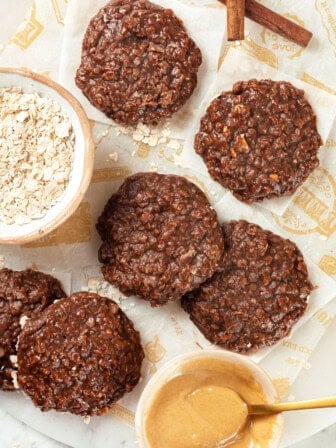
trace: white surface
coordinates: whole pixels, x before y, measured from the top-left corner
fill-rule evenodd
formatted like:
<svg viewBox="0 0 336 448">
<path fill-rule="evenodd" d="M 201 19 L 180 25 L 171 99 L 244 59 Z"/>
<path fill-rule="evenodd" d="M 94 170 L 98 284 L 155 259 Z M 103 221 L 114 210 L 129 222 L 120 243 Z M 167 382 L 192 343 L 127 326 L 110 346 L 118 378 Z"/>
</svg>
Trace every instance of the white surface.
<svg viewBox="0 0 336 448">
<path fill-rule="evenodd" d="M 108 415 L 91 418 L 90 424 L 86 425 L 80 417 L 73 415 L 54 412 L 43 413 L 32 406 L 31 401 L 19 393 L 10 394 L 0 391 L 0 405 L 2 409 L 39 431 L 56 440 L 76 448 L 101 448 L 106 441 L 113 440 L 116 446 L 126 439 L 129 446 L 136 445 L 136 439 L 134 430 Z M 157 368 L 179 354 L 194 351 L 197 347 L 205 349 L 213 347 L 195 327 L 192 323 L 187 314 L 182 311 L 178 303 L 171 303 L 160 309 L 153 309 L 143 300 L 132 297 L 125 300 L 120 300 L 120 306 L 134 322 L 136 328 L 140 333 L 144 347 L 160 334 L 160 342 L 165 350 L 165 356 L 155 364 Z M 315 311 L 317 304 L 321 306 L 333 298 L 336 289 L 334 281 L 315 266 L 310 266 L 310 276 L 315 284 L 319 286 L 312 295 L 310 307 L 306 312 L 306 316 Z M 286 359 L 291 356 L 285 346 L 270 347 L 264 354 L 263 361 L 269 359 L 266 372 L 270 373 L 271 378 L 288 377 L 294 367 L 295 376 L 301 371 L 301 363 L 298 372 L 296 366 L 286 363 Z M 135 411 L 138 399 L 146 383 L 152 375 L 152 364 L 147 360 L 143 363 L 142 380 L 132 393 L 125 395 L 119 403 L 130 410 Z M 306 422 L 296 426 L 296 416 L 291 416 L 285 429 L 287 444 L 305 437 L 306 433 L 306 426 L 310 431 L 311 425 Z M 97 246 L 91 240 L 83 249 L 83 257 L 79 257 L 80 270 L 72 264 L 72 279 L 77 282 L 81 273 L 84 254 L 89 250 L 93 251 L 90 260 L 91 267 L 96 261 Z M 306 393 L 310 393 L 310 385 L 314 379 L 318 391 L 319 370 L 313 369 L 312 380 L 308 383 L 302 381 L 299 375 L 298 387 L 306 389 Z M 256 215 L 248 219 L 267 227 L 259 212 L 260 218 Z M 326 426 L 324 416 L 318 420 L 319 428 Z M 181 331 L 176 332 L 175 325 L 171 325 L 171 316 Z M 296 332 L 292 333 L 291 341 L 296 344 Z M 81 288 L 85 283 L 79 282 L 80 288 L 73 286 L 73 292 Z M 291 394 L 297 395 L 295 384 L 291 389 Z M 309 335 L 314 334 L 310 326 L 306 331 Z M 326 384 L 333 385 L 331 377 Z M 92 214 L 93 222 L 96 222 L 96 215 Z M 286 372 L 282 374 L 282 367 L 286 367 Z M 291 421 L 294 426 L 294 431 L 290 428 Z M 40 253 L 36 251 L 36 255 L 40 260 Z M 29 252 L 26 256 L 27 263 L 29 259 Z M 325 352 L 322 361 L 327 358 Z M 97 214 L 102 209 L 98 206 Z M 63 254 L 67 253 L 63 247 Z M 117 296 L 112 295 L 116 301 Z M 318 361 L 313 365 L 319 365 Z M 13 264 L 18 262 L 14 259 Z M 310 324 L 306 322 L 305 326 Z"/>
<path fill-rule="evenodd" d="M 55 442 L 40 434 L 0 410 L 0 448 L 62 448 L 66 446 Z M 335 381 L 336 375 L 335 358 L 336 351 L 331 345 L 330 350 L 325 343 L 322 343 L 314 356 L 317 360 L 324 359 L 320 372 L 318 367 L 310 371 L 306 372 L 306 381 L 310 381 L 309 376 L 315 373 L 318 380 L 322 382 L 327 393 L 336 393 Z M 292 448 L 316 448 L 321 445 L 324 448 L 336 448 L 336 424 L 332 429 L 328 429 L 296 445 L 292 445 Z M 335 412 L 330 410 L 323 411 L 324 418 L 317 423 L 308 412 L 304 417 L 309 423 L 310 433 L 312 434 L 336 420 Z M 19 9 L 24 7 L 31 2 L 27 0 L 20 0 L 20 2 L 13 2 L 13 0 L 1 0 L 0 12 L 2 12 L 1 17 L 7 17 L 8 8 L 14 8 L 19 14 Z M 128 445 L 121 437 L 120 443 L 110 439 L 100 446 L 102 448 L 135 448 L 133 443 Z M 2 45 L 6 43 L 6 38 L 12 34 L 14 28 L 14 23 L 10 23 L 8 27 L 6 22 L 1 31 L 0 37 Z M 295 436 L 296 429 L 300 424 L 301 417 L 292 421 L 291 429 Z M 335 333 L 336 329 L 334 324 L 333 330 L 333 334 L 329 334 L 330 339 L 334 340 Z M 300 388 L 295 385 L 296 398 L 299 398 Z M 22 263 L 19 250 L 17 252 L 18 261 Z M 56 58 L 55 52 L 49 49 L 51 54 Z M 20 58 L 20 65 L 23 65 L 23 60 Z M 71 432 L 71 421 L 68 426 Z M 20 11 L 18 19 L 22 15 Z M 311 389 L 314 390 L 314 382 Z M 14 410 L 14 416 L 18 411 Z M 325 366 L 328 361 L 330 365 Z M 322 370 L 327 367 L 326 372 Z"/>
<path fill-rule="evenodd" d="M 56 440 L 76 448 L 102 448 L 102 444 L 113 439 L 116 447 L 126 439 L 129 446 L 136 445 L 136 439 L 134 430 L 107 415 L 92 418 L 89 425 L 85 424 L 79 416 L 53 412 L 41 413 L 38 409 L 33 407 L 30 401 L 21 394 L 11 394 L 0 392 L 0 407 L 12 415 L 39 431 Z M 160 309 L 153 309 L 143 300 L 131 297 L 126 300 L 121 300 L 120 305 L 134 323 L 141 336 L 143 345 L 155 340 L 156 335 L 160 335 L 160 343 L 165 349 L 164 357 L 155 364 L 156 369 L 179 354 L 194 351 L 197 347 L 205 349 L 213 347 L 195 327 L 187 315 L 182 310 L 178 303 L 170 303 Z M 97 260 L 98 241 L 91 240 L 85 245 L 81 245 L 81 255 L 77 254 L 71 261 L 72 285 L 73 292 L 82 288 L 86 283 L 82 276 L 84 266 L 96 266 Z M 306 317 L 316 310 L 317 303 L 321 306 L 333 298 L 336 290 L 334 281 L 315 266 L 311 266 L 310 275 L 314 284 L 320 286 L 311 297 L 310 307 L 307 311 Z M 267 354 L 272 357 L 268 364 L 266 371 L 270 373 L 268 368 L 273 366 L 271 378 L 286 377 L 290 376 L 287 367 L 295 369 L 295 377 L 301 369 L 301 363 L 297 373 L 297 367 L 287 364 L 286 360 L 290 355 L 285 347 L 278 346 L 276 351 L 273 346 L 263 351 L 264 359 L 268 359 Z M 130 410 L 135 412 L 137 402 L 146 383 L 152 375 L 152 365 L 147 359 L 143 365 L 142 375 L 143 379 L 131 394 L 127 394 L 120 400 L 120 404 Z M 96 222 L 98 216 L 106 199 L 111 195 L 111 184 L 106 192 L 99 186 L 99 194 L 95 193 L 95 210 L 92 209 L 92 223 Z M 291 441 L 302 439 L 306 433 L 305 427 L 302 425 L 297 427 L 293 433 L 288 434 L 286 427 L 287 440 Z M 255 212 L 252 216 L 244 214 L 244 217 L 265 227 L 269 226 L 260 212 Z M 64 258 L 71 258 L 73 246 L 59 248 Z M 226 202 L 226 206 L 231 210 L 232 218 L 237 217 L 241 212 Z M 7 264 L 11 259 L 11 266 L 17 266 L 17 258 L 7 255 L 6 260 Z M 35 249 L 34 254 L 35 259 L 41 262 L 42 251 Z M 21 261 L 25 259 L 27 264 L 30 260 L 30 253 L 24 252 L 21 256 Z M 112 297 L 117 301 L 120 294 L 115 288 Z M 54 252 L 49 248 L 45 249 L 53 255 L 51 263 L 58 263 L 54 258 Z M 168 171 L 176 172 L 174 167 L 167 166 Z M 312 330 L 308 328 L 308 335 L 314 334 Z M 94 183 L 89 190 L 89 194 L 95 187 Z M 292 341 L 297 342 L 293 331 Z M 60 258 L 59 268 L 64 267 Z M 130 166 L 130 157 L 125 165 Z M 252 213 L 249 207 L 245 213 Z M 180 329 L 176 333 L 175 324 Z M 282 373 L 282 367 L 286 368 L 286 372 Z M 170 324 L 173 316 L 174 325 Z M 319 422 L 324 425 L 324 418 Z M 122 151 L 118 150 L 121 157 Z M 133 160 L 138 164 L 138 159 Z M 91 275 L 96 278 L 96 273 Z M 98 150 L 102 153 L 102 147 Z"/>
<path fill-rule="evenodd" d="M 68 448 L 67 446 L 54 441 L 33 430 L 26 425 L 18 421 L 4 412 L 0 408 L 0 444 L 1 448 Z M 336 424 L 315 435 L 297 444 L 291 446 L 291 448 L 316 448 L 320 446 L 324 448 L 335 448 L 336 444 Z M 120 445 L 116 445 L 112 442 L 101 448 L 135 448 L 133 444 L 121 443 Z"/>
<path fill-rule="evenodd" d="M 336 344 L 330 341 L 335 341 L 336 327 L 336 322 L 335 318 L 333 322 L 329 327 L 309 360 L 309 364 L 302 371 L 298 379 L 291 388 L 290 392 L 293 400 L 300 400 L 331 396 L 336 396 Z M 304 438 L 298 428 L 306 427 L 305 436 L 306 438 L 332 425 L 336 422 L 336 408 L 307 411 L 290 412 L 285 415 L 285 425 L 286 431 L 283 438 L 282 448 L 288 447 L 292 443 L 298 442 Z M 302 390 L 307 388 L 307 384 L 309 384 L 310 392 L 308 397 Z M 329 447 L 336 448 L 336 436 L 333 443 Z M 319 390 L 318 395 L 315 390 Z M 316 444 L 314 448 L 319 447 Z"/>
<path fill-rule="evenodd" d="M 336 395 L 335 379 L 336 375 L 336 344 L 330 344 L 330 340 L 334 338 L 336 331 L 336 320 L 331 324 L 311 358 L 312 367 L 303 371 L 300 376 L 300 380 L 293 385 L 291 389 L 292 399 L 300 400 L 317 397 L 315 390 L 319 388 L 321 396 Z M 336 422 L 336 408 L 330 409 L 286 413 L 285 424 L 286 430 L 280 448 L 316 448 L 320 445 L 319 440 L 323 440 L 323 448 L 336 448 L 336 428 L 330 431 L 330 437 L 324 433 L 313 437 L 310 445 L 306 439 L 296 447 L 295 443 L 318 432 Z M 110 430 L 94 438 L 95 447 L 104 448 L 135 448 L 139 447 L 134 442 L 133 430 L 125 425 L 121 424 L 112 418 L 105 416 L 93 419 L 87 427 L 83 422 L 83 428 L 97 427 L 104 424 L 106 417 L 109 421 L 108 426 Z M 40 448 L 40 445 L 21 444 L 17 447 L 12 445 L 21 441 L 21 430 L 30 435 L 37 434 L 31 428 L 14 421 L 6 417 L 6 421 L 12 421 L 9 425 L 5 424 L 2 416 L 7 414 L 0 410 L 0 448 Z M 10 413 L 23 421 L 27 418 L 34 417 L 34 423 L 37 427 L 46 415 L 31 406 L 27 406 L 25 410 L 16 406 L 11 393 L 3 393 L 0 397 L 5 397 L 8 405 L 12 405 L 11 409 L 7 407 Z M 75 425 L 79 423 L 75 416 L 67 415 L 67 425 L 63 430 L 64 434 L 48 433 L 52 437 L 56 437 L 60 440 L 71 437 Z M 43 444 L 43 448 L 61 448 L 65 445 L 51 443 Z M 302 390 L 308 382 L 311 386 L 310 396 L 303 395 Z M 300 426 L 308 428 L 305 434 L 297 430 Z M 90 438 L 90 431 L 83 435 L 83 441 Z M 49 412 L 49 418 L 57 418 L 58 414 Z M 27 440 L 24 435 L 23 440 Z"/>
</svg>

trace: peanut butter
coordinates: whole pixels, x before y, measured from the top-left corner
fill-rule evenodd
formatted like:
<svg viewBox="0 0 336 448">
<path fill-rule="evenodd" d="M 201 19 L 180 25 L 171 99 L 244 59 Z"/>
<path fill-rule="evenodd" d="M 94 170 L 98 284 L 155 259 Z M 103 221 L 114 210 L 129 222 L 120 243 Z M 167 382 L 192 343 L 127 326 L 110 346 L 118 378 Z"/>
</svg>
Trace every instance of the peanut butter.
<svg viewBox="0 0 336 448">
<path fill-rule="evenodd" d="M 177 373 L 160 388 L 154 397 L 147 414 L 145 421 L 145 432 L 150 448 L 220 448 L 228 446 L 238 448 L 269 448 L 277 422 L 275 416 L 248 416 L 247 403 L 262 403 L 267 401 L 263 388 L 246 366 L 214 358 L 190 361 L 182 366 Z"/>
</svg>

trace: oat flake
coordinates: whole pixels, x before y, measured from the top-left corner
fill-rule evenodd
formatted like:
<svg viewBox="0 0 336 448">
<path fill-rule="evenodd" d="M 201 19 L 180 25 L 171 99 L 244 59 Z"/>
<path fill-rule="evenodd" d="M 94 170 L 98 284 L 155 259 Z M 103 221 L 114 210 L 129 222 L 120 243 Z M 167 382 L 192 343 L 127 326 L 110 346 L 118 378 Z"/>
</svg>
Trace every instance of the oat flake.
<svg viewBox="0 0 336 448">
<path fill-rule="evenodd" d="M 72 166 L 74 151 L 74 134 L 70 120 L 58 104 L 50 98 L 41 96 L 37 93 L 24 93 L 22 88 L 13 87 L 0 90 L 0 220 L 7 224 L 14 224 L 24 225 L 35 219 L 41 219 L 55 203 L 60 200 L 68 184 Z"/>
<path fill-rule="evenodd" d="M 142 123 L 140 123 L 133 127 L 131 126 L 126 127 L 120 126 L 116 128 L 117 134 L 131 135 L 134 142 L 147 144 L 151 147 L 155 147 L 160 144 L 163 144 L 174 150 L 181 150 L 181 143 L 177 140 L 170 137 L 171 132 L 167 124 L 164 125 L 160 128 L 153 126 L 148 126 Z"/>
<path fill-rule="evenodd" d="M 115 152 L 109 154 L 109 159 L 114 162 L 117 162 L 119 157 L 117 153 Z"/>
<path fill-rule="evenodd" d="M 88 280 L 87 287 L 83 288 L 84 291 L 92 292 L 105 297 L 109 298 L 113 300 L 120 305 L 120 304 L 125 297 L 119 290 L 109 283 L 107 281 L 96 278 L 89 278 Z"/>
</svg>

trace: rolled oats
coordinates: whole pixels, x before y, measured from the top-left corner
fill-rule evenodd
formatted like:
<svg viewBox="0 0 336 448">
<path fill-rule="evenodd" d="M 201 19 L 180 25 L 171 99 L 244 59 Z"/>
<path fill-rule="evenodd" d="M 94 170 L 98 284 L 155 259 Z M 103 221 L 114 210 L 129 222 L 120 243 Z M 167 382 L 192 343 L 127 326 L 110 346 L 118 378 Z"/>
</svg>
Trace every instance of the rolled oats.
<svg viewBox="0 0 336 448">
<path fill-rule="evenodd" d="M 119 158 L 118 154 L 119 153 L 113 152 L 109 154 L 109 159 L 114 162 L 117 162 Z"/>
<path fill-rule="evenodd" d="M 0 220 L 7 224 L 25 225 L 35 219 L 41 219 L 54 204 L 60 200 L 68 184 L 72 167 L 74 151 L 74 132 L 69 118 L 57 103 L 50 98 L 42 96 L 37 93 L 24 93 L 21 88 L 12 87 L 0 89 L 0 202 L 2 206 L 0 210 Z"/>
<path fill-rule="evenodd" d="M 148 126 L 141 123 L 139 123 L 135 126 L 121 126 L 116 128 L 117 135 L 123 134 L 124 135 L 130 135 L 135 143 L 142 143 L 147 144 L 151 147 L 155 147 L 159 145 L 164 145 L 168 147 L 177 151 L 180 151 L 182 147 L 181 142 L 175 139 L 170 137 L 171 131 L 168 124 L 166 123 L 160 128 L 152 126 Z"/>
</svg>

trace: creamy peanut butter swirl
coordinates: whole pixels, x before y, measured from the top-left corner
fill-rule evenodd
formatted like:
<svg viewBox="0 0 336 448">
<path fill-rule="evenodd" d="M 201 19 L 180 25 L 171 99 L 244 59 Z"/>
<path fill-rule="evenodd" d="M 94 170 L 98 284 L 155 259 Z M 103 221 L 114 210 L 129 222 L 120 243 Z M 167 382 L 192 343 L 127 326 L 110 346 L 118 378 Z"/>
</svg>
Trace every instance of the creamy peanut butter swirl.
<svg viewBox="0 0 336 448">
<path fill-rule="evenodd" d="M 248 368 L 242 365 L 217 359 L 203 359 L 190 362 L 184 365 L 178 373 L 161 387 L 154 397 L 146 417 L 145 428 L 148 443 L 151 448 L 219 448 L 230 446 L 237 448 L 269 448 L 273 437 L 276 424 L 276 416 L 248 417 L 247 403 L 262 403 L 267 401 L 263 388 Z"/>
</svg>

